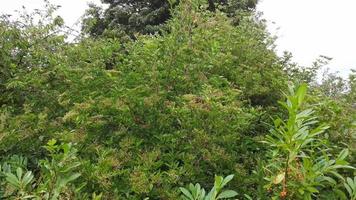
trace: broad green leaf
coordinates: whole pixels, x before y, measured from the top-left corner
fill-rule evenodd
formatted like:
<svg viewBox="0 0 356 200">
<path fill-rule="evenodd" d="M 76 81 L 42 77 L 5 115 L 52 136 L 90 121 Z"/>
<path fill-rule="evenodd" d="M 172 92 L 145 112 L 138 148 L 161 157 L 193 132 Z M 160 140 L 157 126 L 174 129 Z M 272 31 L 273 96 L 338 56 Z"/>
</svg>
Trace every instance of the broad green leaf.
<svg viewBox="0 0 356 200">
<path fill-rule="evenodd" d="M 221 176 L 215 176 L 215 180 L 214 185 L 217 189 L 221 188 L 221 186 L 223 182 L 223 177 Z"/>
<path fill-rule="evenodd" d="M 217 199 L 222 199 L 231 198 L 236 196 L 239 194 L 235 191 L 231 190 L 228 190 L 224 191 L 218 195 Z"/>
<path fill-rule="evenodd" d="M 22 168 L 18 167 L 16 171 L 17 176 L 19 180 L 21 180 L 23 172 Z"/>
<path fill-rule="evenodd" d="M 228 176 L 224 178 L 222 183 L 221 186 L 222 187 L 223 187 L 229 182 L 233 179 L 234 175 L 228 175 Z"/>
<path fill-rule="evenodd" d="M 352 189 L 348 184 L 344 183 L 344 186 L 345 188 L 349 194 L 350 195 L 352 195 L 353 190 Z"/>
<path fill-rule="evenodd" d="M 344 160 L 349 154 L 349 150 L 347 149 L 343 149 L 338 156 L 337 160 Z"/>
<path fill-rule="evenodd" d="M 319 191 L 314 187 L 309 186 L 308 188 L 307 186 L 307 190 L 312 193 L 319 193 Z"/>
<path fill-rule="evenodd" d="M 28 171 L 24 176 L 22 180 L 23 180 L 25 186 L 26 185 L 27 185 L 31 182 L 34 177 L 31 171 Z"/>
<path fill-rule="evenodd" d="M 302 106 L 300 105 L 302 104 L 304 99 L 307 92 L 307 84 L 304 83 L 300 85 L 297 91 L 296 95 L 298 98 L 298 106 Z"/>
<path fill-rule="evenodd" d="M 194 199 L 190 192 L 186 189 L 182 187 L 180 187 L 180 191 L 188 198 L 190 199 L 188 200 L 194 200 Z"/>
<path fill-rule="evenodd" d="M 6 173 L 5 176 L 6 174 L 6 181 L 13 186 L 17 188 L 21 187 L 20 186 L 20 182 L 16 176 L 14 174 L 10 173 Z"/>
</svg>

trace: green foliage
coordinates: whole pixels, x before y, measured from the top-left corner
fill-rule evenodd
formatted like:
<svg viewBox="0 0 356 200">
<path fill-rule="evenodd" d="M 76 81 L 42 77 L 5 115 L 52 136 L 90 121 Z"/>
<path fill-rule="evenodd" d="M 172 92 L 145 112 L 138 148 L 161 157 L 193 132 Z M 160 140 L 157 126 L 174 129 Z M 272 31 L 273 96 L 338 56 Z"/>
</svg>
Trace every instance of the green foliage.
<svg viewBox="0 0 356 200">
<path fill-rule="evenodd" d="M 348 177 L 345 182 L 344 185 L 348 193 L 350 200 L 355 200 L 356 198 L 356 177 L 354 177 L 353 181 L 352 179 Z"/>
<path fill-rule="evenodd" d="M 5 177 L 1 186 L 5 189 L 2 195 L 9 197 L 13 197 L 16 199 L 49 199 L 54 200 L 68 195 L 66 190 L 69 189 L 69 184 L 78 178 L 80 174 L 76 172 L 80 163 L 77 159 L 76 154 L 76 150 L 69 144 L 57 145 L 55 140 L 51 140 L 45 147 L 49 153 L 50 159 L 41 160 L 38 162 L 40 171 L 35 173 L 27 169 L 28 167 L 27 159 L 20 156 L 15 155 L 9 158 L 8 162 L 4 162 L 0 168 L 0 172 L 1 176 Z M 72 191 L 79 191 L 80 187 Z M 23 172 L 25 168 L 26 173 Z M 17 171 L 14 171 L 15 167 Z"/>
<path fill-rule="evenodd" d="M 77 179 L 82 174 L 77 173 L 79 165 L 82 163 L 78 162 L 76 155 L 77 150 L 73 148 L 71 144 L 67 144 L 57 145 L 55 140 L 51 140 L 45 147 L 49 153 L 51 160 L 40 160 L 39 164 L 41 167 L 42 177 L 44 181 L 38 188 L 42 199 L 58 199 L 63 191 L 68 185 L 70 183 Z"/>
<path fill-rule="evenodd" d="M 190 184 L 188 189 L 181 187 L 180 189 L 183 194 L 182 199 L 189 200 L 212 200 L 225 199 L 232 198 L 236 196 L 237 196 L 237 192 L 230 190 L 221 191 L 226 185 L 226 184 L 232 180 L 233 176 L 234 175 L 230 175 L 224 178 L 220 176 L 215 176 L 215 180 L 214 185 L 210 192 L 206 194 L 205 189 L 201 188 L 200 184 L 197 183 L 196 185 Z"/>
<path fill-rule="evenodd" d="M 24 96 L 27 94 L 21 89 L 25 87 L 24 80 L 18 77 L 24 75 L 26 75 L 34 69 L 42 70 L 56 63 L 56 56 L 47 56 L 60 50 L 64 43 L 65 36 L 63 34 L 63 21 L 59 16 L 55 16 L 54 13 L 58 7 L 52 5 L 45 1 L 46 3 L 44 10 L 37 10 L 32 13 L 27 13 L 25 10 L 23 13 L 19 13 L 19 20 L 12 21 L 8 15 L 1 16 L 0 25 L 0 48 L 1 46 L 0 55 L 0 90 L 1 94 L 0 101 L 0 106 L 4 105 L 13 106 L 11 105 L 20 106 L 24 103 Z M 38 79 L 36 83 L 40 84 L 41 83 Z"/>
<path fill-rule="evenodd" d="M 212 198 L 234 196 L 236 192 L 222 190 L 228 180 L 230 185 L 238 194 L 236 198 L 267 199 L 283 190 L 283 182 L 288 178 L 288 195 L 297 199 L 311 194 L 320 198 L 348 196 L 348 180 L 340 177 L 354 177 L 353 171 L 339 167 L 354 166 L 353 152 L 354 114 L 352 104 L 354 86 L 352 78 L 345 94 L 328 98 L 319 87 L 313 85 L 311 95 L 307 95 L 305 85 L 288 97 L 288 103 L 283 104 L 287 111 L 281 110 L 277 102 L 283 98 L 282 91 L 287 90 L 287 80 L 291 77 L 312 77 L 313 69 L 291 75 L 274 51 L 273 40 L 265 30 L 265 25 L 256 17 L 248 13 L 240 16 L 238 26 L 231 17 L 220 11 L 210 12 L 208 2 L 195 0 L 178 2 L 160 35 L 137 36 L 136 40 L 122 42 L 124 38 L 82 38 L 74 43 L 65 42 L 60 19 L 52 15 L 55 8 L 51 6 L 41 23 L 36 22 L 37 17 L 25 17 L 18 21 L 10 21 L 8 17 L 1 19 L 0 52 L 0 89 L 2 93 L 0 100 L 0 195 L 9 199 L 28 197 L 35 199 L 177 199 L 181 196 L 178 188 L 192 181 L 202 183 L 188 188 L 195 197 L 199 194 Z M 267 146 L 259 141 L 264 139 L 271 123 L 270 117 L 276 118 L 276 128 L 269 135 L 273 146 Z M 236 179 L 216 177 L 215 186 L 211 185 L 214 174 L 234 174 Z M 305 108 L 301 102 L 304 98 L 313 105 L 313 111 Z M 292 171 L 285 175 L 285 160 Z M 269 180 L 272 191 L 267 191 L 265 178 Z M 211 193 L 202 194 L 203 188 L 213 188 Z M 316 118 L 329 126 L 317 126 Z M 270 149 L 276 153 L 269 156 Z"/>
<path fill-rule="evenodd" d="M 15 195 L 22 199 L 32 198 L 33 196 L 28 195 L 26 191 L 27 191 L 30 186 L 30 184 L 33 180 L 34 176 L 31 171 L 27 171 L 26 174 L 23 174 L 23 172 L 22 168 L 17 168 L 16 173 L 16 175 L 11 172 L 4 172 L 4 174 L 9 185 L 10 186 L 16 191 L 17 191 Z"/>
<path fill-rule="evenodd" d="M 298 65 L 299 64 L 292 61 L 293 55 L 289 52 L 284 52 L 284 54 L 281 58 L 280 63 L 284 66 L 284 70 L 286 73 L 289 79 L 296 83 L 300 84 L 303 83 L 307 83 L 313 85 L 317 84 L 318 74 L 321 68 L 327 65 L 327 64 L 333 59 L 325 56 L 320 56 L 313 62 L 311 66 L 306 67 Z M 323 75 L 323 79 L 324 78 L 329 74 L 327 73 Z"/>
<path fill-rule="evenodd" d="M 319 138 L 329 127 L 326 125 L 315 125 L 318 123 L 317 119 L 313 114 L 313 109 L 302 109 L 303 104 L 306 94 L 307 88 L 307 84 L 303 84 L 294 92 L 292 87 L 285 103 L 279 102 L 283 107 L 288 110 L 288 120 L 284 121 L 278 117 L 275 121 L 275 127 L 267 137 L 266 142 L 272 147 L 271 154 L 271 163 L 265 169 L 272 175 L 267 179 L 271 182 L 266 186 L 273 191 L 275 196 L 279 196 L 283 199 L 288 198 L 311 199 L 326 188 L 332 187 L 333 188 L 337 187 L 337 182 L 336 178 L 344 179 L 339 173 L 340 169 L 353 169 L 345 159 L 348 155 L 348 149 L 342 150 L 336 159 L 332 159 L 326 142 Z M 277 192 L 281 189 L 281 192 Z"/>
<path fill-rule="evenodd" d="M 169 9 L 176 7 L 179 3 L 179 1 L 158 0 L 123 0 L 119 1 L 107 0 L 103 0 L 103 4 L 108 4 L 108 8 L 104 10 L 96 5 L 91 4 L 84 17 L 82 30 L 90 35 L 95 37 L 102 36 L 117 37 L 121 38 L 126 36 L 133 37 L 138 33 L 149 34 L 153 34 L 160 32 L 165 23 L 172 17 Z M 207 9 L 211 11 L 220 10 L 224 12 L 231 17 L 235 17 L 239 11 L 243 10 L 247 11 L 256 7 L 257 0 L 209 0 L 200 2 L 207 2 L 208 6 Z M 192 1 L 190 0 L 185 3 L 192 4 L 199 1 Z"/>
</svg>

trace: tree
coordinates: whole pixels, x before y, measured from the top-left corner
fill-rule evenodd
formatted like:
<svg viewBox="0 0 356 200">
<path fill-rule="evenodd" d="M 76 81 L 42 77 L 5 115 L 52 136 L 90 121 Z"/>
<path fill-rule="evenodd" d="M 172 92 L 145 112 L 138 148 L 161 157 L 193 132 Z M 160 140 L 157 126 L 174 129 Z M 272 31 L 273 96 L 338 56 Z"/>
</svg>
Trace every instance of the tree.
<svg viewBox="0 0 356 200">
<path fill-rule="evenodd" d="M 54 13 L 59 7 L 51 4 L 47 0 L 43 11 L 38 9 L 30 13 L 19 11 L 19 18 L 14 20 L 11 19 L 10 15 L 1 15 L 0 18 L 0 93 L 2 94 L 0 97 L 0 107 L 9 103 L 20 102 L 22 101 L 25 94 L 19 92 L 13 89 L 14 84 L 21 84 L 19 82 L 10 85 L 10 80 L 14 80 L 20 74 L 26 74 L 30 71 L 36 68 L 48 68 L 56 59 L 51 60 L 46 56 L 49 52 L 52 53 L 56 52 L 64 43 L 65 36 L 64 35 L 65 31 L 63 19 L 59 16 L 55 16 Z M 14 94 L 18 94 L 18 98 L 12 98 Z"/>
<path fill-rule="evenodd" d="M 102 2 L 109 5 L 106 11 L 92 3 L 86 13 L 83 23 L 82 30 L 92 36 L 109 35 L 123 36 L 123 33 L 133 37 L 135 33 L 149 34 L 153 34 L 159 31 L 162 26 L 167 20 L 171 18 L 170 7 L 178 5 L 178 1 L 160 0 L 102 0 Z M 258 0 L 208 0 L 208 9 L 211 11 L 215 11 L 218 9 L 226 13 L 230 17 L 235 17 L 238 10 L 248 11 L 254 9 Z"/>
</svg>

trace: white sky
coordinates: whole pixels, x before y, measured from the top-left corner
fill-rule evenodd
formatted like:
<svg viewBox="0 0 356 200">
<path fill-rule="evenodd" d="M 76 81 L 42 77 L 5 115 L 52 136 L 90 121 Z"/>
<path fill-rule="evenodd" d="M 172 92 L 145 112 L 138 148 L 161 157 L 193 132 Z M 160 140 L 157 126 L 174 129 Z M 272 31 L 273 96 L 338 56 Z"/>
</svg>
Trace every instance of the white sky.
<svg viewBox="0 0 356 200">
<path fill-rule="evenodd" d="M 50 0 L 51 4 L 59 5 L 63 6 L 59 9 L 58 13 L 65 21 L 67 25 L 71 26 L 77 22 L 79 18 L 83 15 L 86 8 L 88 8 L 87 4 L 91 2 L 98 4 L 100 3 L 100 0 Z M 3 13 L 10 14 L 14 14 L 14 10 L 21 10 L 23 5 L 25 6 L 27 10 L 39 9 L 43 8 L 44 3 L 43 0 L 0 0 L 1 4 L 0 5 L 0 13 L 5 14 Z"/>
<path fill-rule="evenodd" d="M 356 0 L 261 0 L 257 10 L 264 12 L 264 18 L 268 20 L 268 29 L 279 38 L 277 41 L 277 48 L 280 53 L 286 50 L 292 52 L 296 61 L 301 64 L 307 66 L 311 64 L 319 55 L 323 55 L 334 58 L 328 67 L 333 71 L 339 71 L 345 78 L 351 69 L 356 69 Z"/>
<path fill-rule="evenodd" d="M 264 12 L 264 18 L 268 19 L 269 29 L 273 34 L 278 36 L 277 45 L 278 52 L 281 53 L 286 50 L 292 52 L 297 62 L 303 65 L 310 65 L 320 54 L 334 58 L 329 67 L 334 71 L 340 71 L 343 76 L 346 76 L 350 69 L 356 69 L 356 0 L 260 0 L 257 10 Z M 51 2 L 62 6 L 57 14 L 63 17 L 68 26 L 76 23 L 87 7 L 88 2 L 100 3 L 100 0 L 51 0 Z M 20 9 L 23 4 L 29 9 L 43 8 L 43 0 L 0 0 L 4 2 L 0 5 L 0 13 L 13 13 L 14 10 Z"/>
</svg>

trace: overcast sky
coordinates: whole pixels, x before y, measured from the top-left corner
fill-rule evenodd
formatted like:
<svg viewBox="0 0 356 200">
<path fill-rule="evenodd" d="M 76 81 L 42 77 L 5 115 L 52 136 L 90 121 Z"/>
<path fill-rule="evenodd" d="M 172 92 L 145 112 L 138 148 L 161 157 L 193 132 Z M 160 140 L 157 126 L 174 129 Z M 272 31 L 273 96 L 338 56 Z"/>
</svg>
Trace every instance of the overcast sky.
<svg viewBox="0 0 356 200">
<path fill-rule="evenodd" d="M 286 50 L 292 52 L 297 62 L 303 65 L 310 65 L 319 55 L 323 55 L 334 58 L 329 67 L 334 71 L 339 71 L 345 78 L 351 69 L 356 69 L 356 0 L 262 0 L 258 6 L 258 10 L 264 12 L 264 18 L 268 20 L 269 31 L 278 36 L 277 44 L 277 48 L 280 53 Z"/>
<path fill-rule="evenodd" d="M 292 52 L 297 62 L 303 65 L 310 65 L 319 55 L 323 55 L 334 58 L 329 67 L 334 71 L 339 71 L 345 78 L 350 69 L 356 69 L 356 0 L 261 0 L 257 10 L 264 12 L 264 18 L 268 19 L 269 29 L 274 35 L 278 36 L 277 45 L 278 52 L 281 53 L 286 50 Z M 50 0 L 55 4 L 61 5 L 63 7 L 58 11 L 68 25 L 76 23 L 87 7 L 88 2 L 100 3 L 100 0 Z M 41 8 L 43 4 L 43 0 L 10 0 L 0 5 L 0 13 L 13 13 L 14 10 L 20 9 L 23 4 L 29 9 Z"/>
<path fill-rule="evenodd" d="M 50 2 L 56 5 L 61 5 L 61 7 L 58 12 L 59 15 L 64 18 L 65 22 L 70 26 L 76 23 L 78 20 L 84 13 L 88 3 L 91 2 L 98 4 L 100 3 L 100 0 L 50 0 Z M 43 8 L 44 2 L 43 0 L 7 0 L 9 1 L 2 0 L 3 2 L 0 6 L 0 13 L 6 13 L 13 14 L 15 9 L 16 10 L 21 10 L 22 5 L 23 5 L 27 8 L 25 9 L 31 10 L 41 8 Z"/>
</svg>

